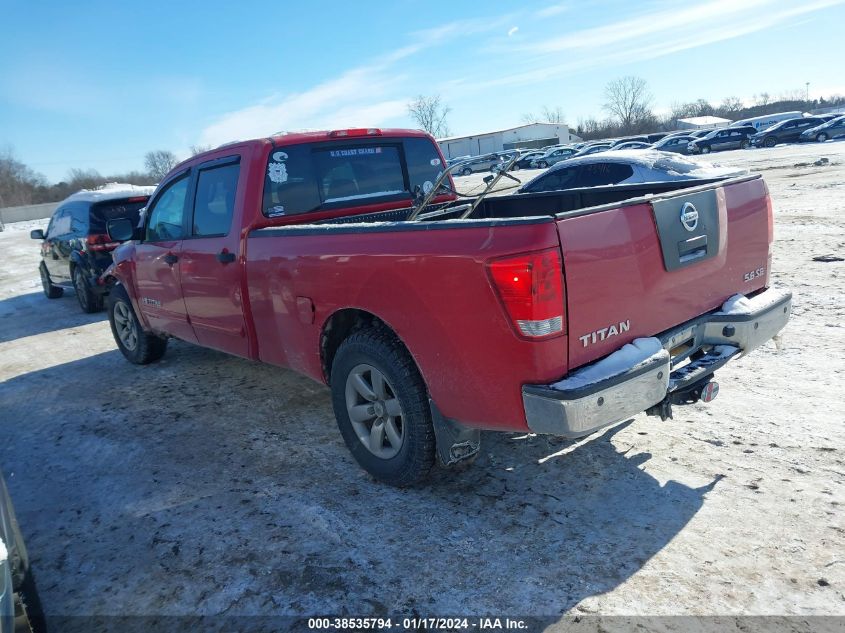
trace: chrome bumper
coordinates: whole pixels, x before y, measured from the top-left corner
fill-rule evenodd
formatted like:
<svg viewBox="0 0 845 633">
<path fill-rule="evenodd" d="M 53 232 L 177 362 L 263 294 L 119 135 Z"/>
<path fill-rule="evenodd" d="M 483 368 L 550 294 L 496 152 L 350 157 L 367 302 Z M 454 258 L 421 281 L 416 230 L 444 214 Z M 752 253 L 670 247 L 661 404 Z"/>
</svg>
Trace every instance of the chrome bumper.
<svg viewBox="0 0 845 633">
<path fill-rule="evenodd" d="M 662 402 L 670 394 L 709 379 L 713 372 L 734 358 L 747 353 L 774 337 L 787 323 L 791 312 L 792 294 L 787 291 L 769 289 L 751 298 L 751 310 L 743 314 L 730 314 L 714 311 L 658 336 L 667 352 L 653 358 L 649 363 L 633 367 L 611 378 L 573 390 L 559 390 L 547 385 L 525 385 L 522 390 L 524 409 L 528 426 L 533 432 L 571 437 L 581 437 L 610 424 L 624 420 Z M 672 367 L 702 348 L 711 348 L 703 356 L 673 371 Z M 680 347 L 687 350 L 670 358 L 669 351 Z"/>
</svg>

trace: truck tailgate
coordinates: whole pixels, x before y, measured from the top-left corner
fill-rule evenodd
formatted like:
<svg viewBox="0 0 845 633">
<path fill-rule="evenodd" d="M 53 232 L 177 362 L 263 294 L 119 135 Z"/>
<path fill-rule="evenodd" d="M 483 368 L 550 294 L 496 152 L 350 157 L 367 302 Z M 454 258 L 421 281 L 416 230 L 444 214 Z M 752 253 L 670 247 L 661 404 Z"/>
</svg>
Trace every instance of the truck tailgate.
<svg viewBox="0 0 845 633">
<path fill-rule="evenodd" d="M 711 185 L 682 190 L 647 200 L 635 200 L 605 208 L 559 216 L 557 223 L 564 258 L 570 355 L 570 370 L 609 354 L 634 338 L 654 335 L 719 307 L 727 298 L 736 293 L 748 294 L 768 285 L 772 219 L 767 189 L 761 177 L 748 177 Z"/>
</svg>

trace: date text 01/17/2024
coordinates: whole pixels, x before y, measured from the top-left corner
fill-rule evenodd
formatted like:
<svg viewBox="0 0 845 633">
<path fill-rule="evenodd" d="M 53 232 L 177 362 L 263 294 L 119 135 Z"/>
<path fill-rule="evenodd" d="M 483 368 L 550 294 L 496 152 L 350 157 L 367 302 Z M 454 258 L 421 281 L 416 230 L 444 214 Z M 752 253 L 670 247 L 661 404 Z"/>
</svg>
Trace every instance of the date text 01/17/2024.
<svg viewBox="0 0 845 633">
<path fill-rule="evenodd" d="M 308 628 L 312 630 L 382 630 L 415 631 L 426 630 L 435 631 L 476 630 L 492 631 L 523 630 L 527 629 L 527 623 L 520 619 L 489 617 L 480 618 L 408 617 L 400 619 L 384 618 L 345 617 L 341 618 L 308 618 Z"/>
</svg>

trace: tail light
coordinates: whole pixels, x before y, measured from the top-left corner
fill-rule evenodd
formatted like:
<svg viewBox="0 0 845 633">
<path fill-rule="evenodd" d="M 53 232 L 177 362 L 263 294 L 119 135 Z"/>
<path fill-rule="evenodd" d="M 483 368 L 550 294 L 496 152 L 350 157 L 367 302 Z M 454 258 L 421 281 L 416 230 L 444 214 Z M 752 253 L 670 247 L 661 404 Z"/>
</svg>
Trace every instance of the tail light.
<svg viewBox="0 0 845 633">
<path fill-rule="evenodd" d="M 93 234 L 88 236 L 86 241 L 87 245 L 87 250 L 97 252 L 102 252 L 114 250 L 121 243 L 116 241 L 111 241 L 109 235 L 105 234 Z"/>
<path fill-rule="evenodd" d="M 491 260 L 487 265 L 490 276 L 506 311 L 518 333 L 524 337 L 536 339 L 549 337 L 564 333 L 564 302 L 561 257 L 558 248 Z"/>
</svg>

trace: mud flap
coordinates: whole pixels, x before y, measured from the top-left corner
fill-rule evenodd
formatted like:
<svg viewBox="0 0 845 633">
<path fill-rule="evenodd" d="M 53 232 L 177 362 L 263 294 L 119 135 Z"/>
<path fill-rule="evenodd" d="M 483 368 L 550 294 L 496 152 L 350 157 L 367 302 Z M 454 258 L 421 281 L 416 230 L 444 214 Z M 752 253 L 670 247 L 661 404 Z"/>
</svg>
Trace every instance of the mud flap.
<svg viewBox="0 0 845 633">
<path fill-rule="evenodd" d="M 468 459 L 477 454 L 480 449 L 480 430 L 466 427 L 453 420 L 444 417 L 431 399 L 430 405 L 436 441 L 438 458 L 443 465 L 448 467 Z"/>
</svg>

